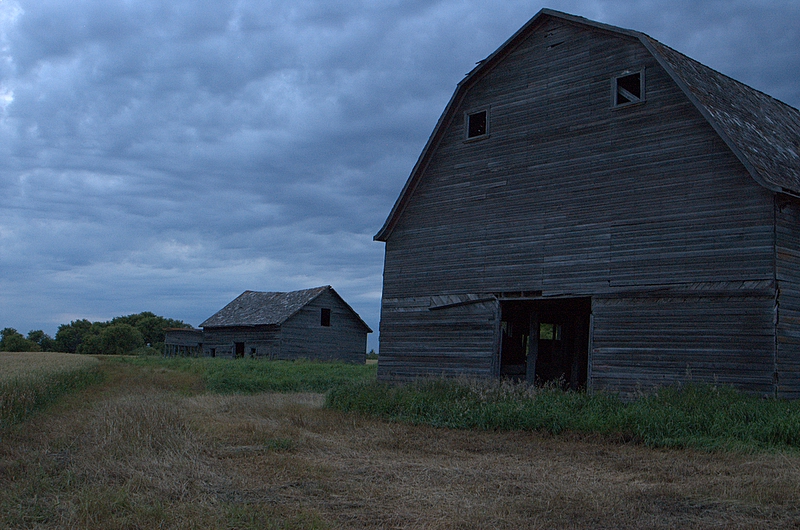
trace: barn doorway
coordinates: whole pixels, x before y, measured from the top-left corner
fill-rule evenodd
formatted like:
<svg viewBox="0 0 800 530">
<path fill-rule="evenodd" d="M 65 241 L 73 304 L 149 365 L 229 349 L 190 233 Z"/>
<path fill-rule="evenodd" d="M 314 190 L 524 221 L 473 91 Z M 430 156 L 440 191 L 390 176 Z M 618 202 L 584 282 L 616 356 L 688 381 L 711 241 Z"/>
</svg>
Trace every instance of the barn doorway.
<svg viewBox="0 0 800 530">
<path fill-rule="evenodd" d="M 235 357 L 238 358 L 244 358 L 245 344 L 242 342 L 236 342 L 234 343 L 235 347 Z"/>
<path fill-rule="evenodd" d="M 591 300 L 588 298 L 537 300 L 501 300 L 500 376 L 517 381 L 527 381 L 538 385 L 557 384 L 566 389 L 577 390 L 586 388 L 588 372 L 588 359 Z"/>
</svg>

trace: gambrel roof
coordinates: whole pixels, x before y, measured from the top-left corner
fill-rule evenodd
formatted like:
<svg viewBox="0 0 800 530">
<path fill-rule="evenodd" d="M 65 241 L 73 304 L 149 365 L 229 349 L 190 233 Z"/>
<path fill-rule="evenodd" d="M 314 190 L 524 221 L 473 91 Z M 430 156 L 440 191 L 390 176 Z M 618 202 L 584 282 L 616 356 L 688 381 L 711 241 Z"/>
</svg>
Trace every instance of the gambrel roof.
<svg viewBox="0 0 800 530">
<path fill-rule="evenodd" d="M 323 286 L 310 289 L 287 292 L 270 292 L 246 291 L 202 323 L 199 327 L 262 326 L 279 326 L 296 314 L 303 308 L 325 292 L 329 291 L 345 305 L 369 332 L 373 332 L 357 314 L 338 294 L 331 286 Z"/>
<path fill-rule="evenodd" d="M 640 41 L 700 112 L 757 183 L 772 191 L 800 197 L 800 111 L 774 98 L 722 74 L 662 44 L 643 33 L 600 23 L 549 9 L 543 9 L 492 54 L 477 65 L 460 83 L 437 124 L 383 227 L 373 238 L 379 241 L 386 241 L 410 198 L 432 154 L 445 131 L 454 119 L 461 102 L 470 88 L 506 57 L 548 18 L 557 18 L 567 22 L 589 26 L 598 30 L 631 37 Z"/>
</svg>

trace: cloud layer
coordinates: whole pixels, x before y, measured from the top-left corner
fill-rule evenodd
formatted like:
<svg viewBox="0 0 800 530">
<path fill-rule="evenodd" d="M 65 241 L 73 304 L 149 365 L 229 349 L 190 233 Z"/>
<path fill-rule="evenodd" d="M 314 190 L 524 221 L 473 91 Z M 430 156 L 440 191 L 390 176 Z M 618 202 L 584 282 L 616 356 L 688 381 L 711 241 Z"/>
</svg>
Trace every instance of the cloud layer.
<svg viewBox="0 0 800 530">
<path fill-rule="evenodd" d="M 374 329 L 378 329 L 383 247 L 371 239 L 383 222 L 457 82 L 479 61 L 499 46 L 543 6 L 521 1 L 503 2 L 500 7 L 475 0 L 345 2 L 225 0 L 202 4 L 184 0 L 0 0 L 0 327 L 54 331 L 58 325 L 80 317 L 96 320 L 147 310 L 196 325 L 244 290 L 292 290 L 331 283 Z M 794 1 L 566 1 L 553 1 L 548 7 L 646 33 L 712 67 L 797 107 L 800 103 L 800 7 Z"/>
</svg>

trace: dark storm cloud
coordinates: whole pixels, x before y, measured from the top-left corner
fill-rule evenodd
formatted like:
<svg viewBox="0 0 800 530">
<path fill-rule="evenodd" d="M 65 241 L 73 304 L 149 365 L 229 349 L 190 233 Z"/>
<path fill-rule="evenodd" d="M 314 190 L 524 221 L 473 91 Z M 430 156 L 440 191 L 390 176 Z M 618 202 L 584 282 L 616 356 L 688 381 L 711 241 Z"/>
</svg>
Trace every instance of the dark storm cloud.
<svg viewBox="0 0 800 530">
<path fill-rule="evenodd" d="M 458 81 L 544 6 L 516 0 L 494 5 L 473 0 L 355 2 L 229 0 L 208 3 L 142 0 L 0 0 L 0 327 L 54 329 L 74 318 L 104 319 L 144 309 L 197 324 L 245 289 L 282 290 L 332 284 L 377 331 L 383 247 L 373 240 Z M 642 2 L 563 0 L 546 6 L 646 33 L 708 65 L 797 106 L 800 100 L 797 78 L 800 13 L 793 2 L 682 1 Z"/>
</svg>

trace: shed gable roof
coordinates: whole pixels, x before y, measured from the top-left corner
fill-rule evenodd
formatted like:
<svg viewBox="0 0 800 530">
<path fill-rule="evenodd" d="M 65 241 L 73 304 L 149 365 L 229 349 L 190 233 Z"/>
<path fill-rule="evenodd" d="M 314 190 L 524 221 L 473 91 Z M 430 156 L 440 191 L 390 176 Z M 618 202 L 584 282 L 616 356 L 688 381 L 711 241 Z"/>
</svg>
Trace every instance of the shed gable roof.
<svg viewBox="0 0 800 530">
<path fill-rule="evenodd" d="M 758 183 L 771 190 L 800 197 L 800 111 L 782 102 L 718 72 L 662 44 L 643 33 L 596 22 L 580 17 L 544 8 L 493 53 L 481 62 L 460 82 L 434 129 L 385 223 L 373 239 L 386 242 L 411 196 L 433 152 L 444 132 L 453 120 L 456 112 L 467 91 L 481 78 L 490 71 L 548 18 L 552 17 L 639 40 L 671 77 Z"/>
<path fill-rule="evenodd" d="M 323 286 L 310 289 L 287 292 L 270 292 L 246 291 L 202 323 L 200 327 L 261 326 L 274 325 L 279 326 L 296 314 L 303 308 L 325 292 L 329 291 L 341 301 L 364 327 L 368 333 L 372 331 L 353 309 L 341 298 L 331 286 Z"/>
</svg>

